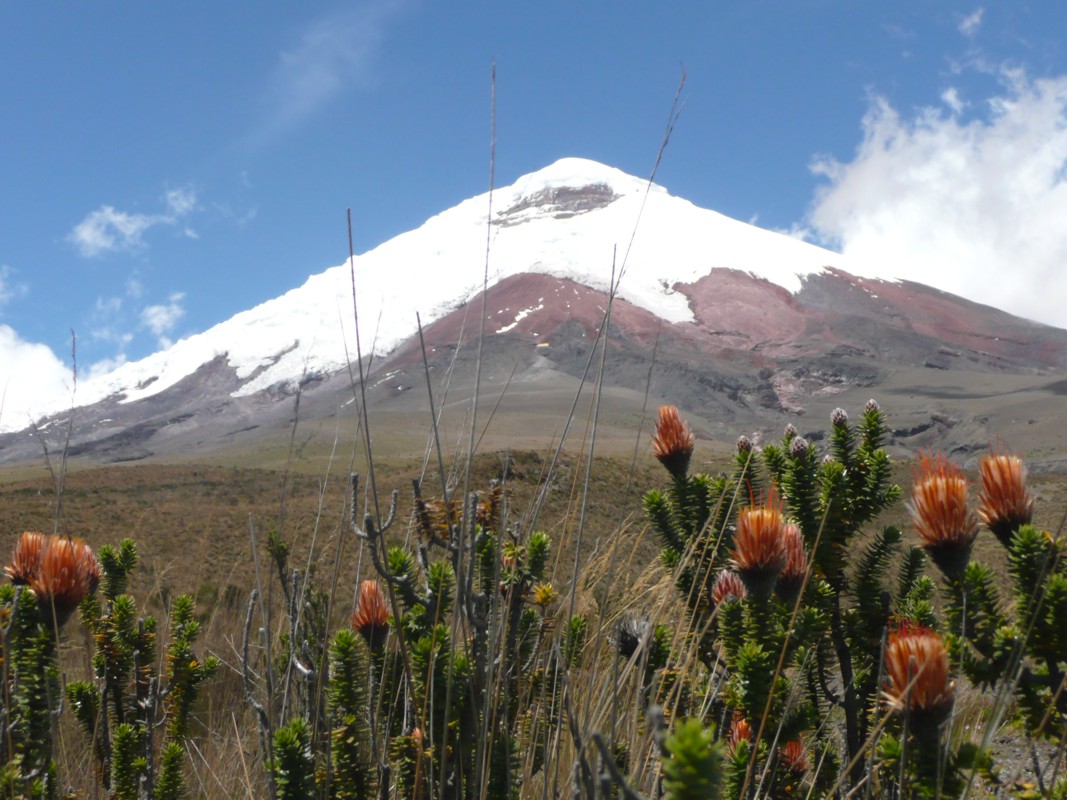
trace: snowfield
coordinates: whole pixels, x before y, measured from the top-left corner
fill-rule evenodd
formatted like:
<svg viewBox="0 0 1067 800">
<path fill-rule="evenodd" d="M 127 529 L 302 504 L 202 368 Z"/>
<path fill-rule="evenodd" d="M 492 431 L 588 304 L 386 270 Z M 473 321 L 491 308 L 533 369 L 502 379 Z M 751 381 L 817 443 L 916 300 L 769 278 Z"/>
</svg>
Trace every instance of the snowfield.
<svg viewBox="0 0 1067 800">
<path fill-rule="evenodd" d="M 74 402 L 84 406 L 115 395 L 127 403 L 162 392 L 216 357 L 224 356 L 243 382 L 236 395 L 250 395 L 277 384 L 298 382 L 305 372 L 332 371 L 355 359 L 356 337 L 353 292 L 354 277 L 362 352 L 387 353 L 416 332 L 416 312 L 425 326 L 471 300 L 482 290 L 486 272 L 488 193 L 467 200 L 346 263 L 310 276 L 301 286 L 149 356 L 80 383 Z M 842 263 L 842 256 L 790 237 L 734 220 L 671 195 L 662 187 L 590 160 L 566 158 L 495 191 L 491 197 L 493 224 L 488 233 L 488 285 L 518 273 L 537 272 L 567 278 L 600 290 L 608 290 L 614 269 L 621 274 L 618 296 L 672 323 L 693 319 L 686 297 L 671 288 L 677 283 L 691 283 L 719 266 L 751 272 L 796 293 L 802 277 Z M 70 407 L 70 396 L 63 396 L 37 410 L 41 416 Z M 26 419 L 6 413 L 0 431 L 24 427 Z M 515 318 L 489 329 L 504 333 L 530 311 L 517 310 Z"/>
</svg>

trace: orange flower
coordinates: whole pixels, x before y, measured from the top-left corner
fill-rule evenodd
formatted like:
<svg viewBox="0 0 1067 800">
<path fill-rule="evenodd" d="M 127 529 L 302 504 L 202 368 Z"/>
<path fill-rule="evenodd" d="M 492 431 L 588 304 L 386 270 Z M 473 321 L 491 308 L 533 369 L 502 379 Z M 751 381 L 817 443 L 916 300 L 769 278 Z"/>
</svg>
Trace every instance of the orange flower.
<svg viewBox="0 0 1067 800">
<path fill-rule="evenodd" d="M 1013 534 L 1021 525 L 1028 524 L 1032 519 L 1034 500 L 1026 490 L 1026 469 L 1021 459 L 1017 456 L 999 453 L 994 453 L 981 457 L 979 468 L 982 487 L 979 497 L 978 516 L 1005 546 L 1009 545 Z"/>
<path fill-rule="evenodd" d="M 751 740 L 752 730 L 750 725 L 739 712 L 735 710 L 732 720 L 729 732 L 727 736 L 727 746 L 731 754 L 735 752 L 737 748 L 742 742 L 747 743 Z"/>
<path fill-rule="evenodd" d="M 884 696 L 889 706 L 898 712 L 905 709 L 941 717 L 950 709 L 954 694 L 954 682 L 949 681 L 949 659 L 947 650 L 939 634 L 920 625 L 905 623 L 890 633 L 885 652 L 885 663 L 887 680 Z"/>
<path fill-rule="evenodd" d="M 660 406 L 656 428 L 652 441 L 654 455 L 675 478 L 685 478 L 695 445 L 695 439 L 688 424 L 681 418 L 677 407 L 670 405 Z"/>
<path fill-rule="evenodd" d="M 802 739 L 798 739 L 789 741 L 781 748 L 779 752 L 782 763 L 791 771 L 798 774 L 806 772 L 810 768 Z"/>
<path fill-rule="evenodd" d="M 808 558 L 804 548 L 803 537 L 798 526 L 794 523 L 789 523 L 783 526 L 782 537 L 787 556 L 785 565 L 778 579 L 778 590 L 791 598 L 795 598 L 796 593 L 800 591 L 808 571 L 809 565 Z"/>
<path fill-rule="evenodd" d="M 967 482 L 961 470 L 950 462 L 940 452 L 933 456 L 924 453 L 921 457 L 913 487 L 911 501 L 907 506 L 918 533 L 923 541 L 923 546 L 946 575 L 951 578 L 959 577 L 966 565 L 978 528 L 977 518 L 967 503 Z"/>
<path fill-rule="evenodd" d="M 52 535 L 40 548 L 37 569 L 27 576 L 27 581 L 36 596 L 45 619 L 54 619 L 58 626 L 63 624 L 86 596 L 95 592 L 102 575 L 100 566 L 91 548 L 81 539 Z"/>
<path fill-rule="evenodd" d="M 746 507 L 739 512 L 736 531 L 734 537 L 733 564 L 751 594 L 768 595 L 778 576 L 785 566 L 788 559 L 783 533 L 784 526 L 781 502 L 772 486 L 764 505 Z"/>
<path fill-rule="evenodd" d="M 11 564 L 5 567 L 5 572 L 15 585 L 24 585 L 30 583 L 30 578 L 39 571 L 42 551 L 47 548 L 48 538 L 44 533 L 26 531 L 22 533 L 14 548 Z"/>
<path fill-rule="evenodd" d="M 363 636 L 371 650 L 378 650 L 384 645 L 389 625 L 389 610 L 383 593 L 377 581 L 373 580 L 365 580 L 361 583 L 356 612 L 353 616 L 352 621 L 353 628 Z"/>
<path fill-rule="evenodd" d="M 747 596 L 747 591 L 739 576 L 734 572 L 727 570 L 723 570 L 718 575 L 712 589 L 712 600 L 715 606 L 731 601 L 740 600 Z"/>
</svg>

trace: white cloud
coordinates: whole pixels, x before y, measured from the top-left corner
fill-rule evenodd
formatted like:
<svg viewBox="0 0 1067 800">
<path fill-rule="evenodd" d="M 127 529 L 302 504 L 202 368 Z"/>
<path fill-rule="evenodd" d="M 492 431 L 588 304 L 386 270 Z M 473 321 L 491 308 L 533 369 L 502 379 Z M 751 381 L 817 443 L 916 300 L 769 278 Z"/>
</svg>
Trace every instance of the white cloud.
<svg viewBox="0 0 1067 800">
<path fill-rule="evenodd" d="M 107 204 L 90 213 L 72 229 L 67 238 L 78 250 L 83 257 L 90 258 L 110 252 L 137 250 L 143 246 L 143 233 L 158 225 L 173 226 L 197 208 L 197 199 L 195 189 L 187 188 L 167 190 L 163 199 L 167 211 L 156 214 L 130 213 L 118 210 Z"/>
<path fill-rule="evenodd" d="M 28 292 L 28 287 L 24 284 L 18 283 L 13 280 L 15 272 L 8 264 L 0 265 L 0 307 L 4 306 L 13 299 L 24 297 Z"/>
<path fill-rule="evenodd" d="M 92 380 L 107 374 L 124 365 L 128 360 L 125 354 L 121 353 L 112 358 L 105 358 L 91 364 L 86 372 L 85 379 Z"/>
<path fill-rule="evenodd" d="M 108 298 L 98 297 L 94 306 L 94 312 L 98 315 L 112 315 L 117 313 L 121 310 L 122 304 L 122 298 L 113 296 Z"/>
<path fill-rule="evenodd" d="M 296 126 L 353 86 L 365 86 L 375 82 L 377 59 L 388 23 L 407 4 L 405 0 L 367 0 L 354 7 L 319 18 L 305 28 L 295 46 L 281 53 L 268 92 L 268 100 L 271 110 L 265 123 L 251 137 L 253 145 L 260 145 Z"/>
<path fill-rule="evenodd" d="M 171 218 L 176 218 L 184 216 L 193 211 L 197 206 L 197 196 L 195 190 L 189 187 L 168 190 L 164 196 L 165 202 L 170 212 Z"/>
<path fill-rule="evenodd" d="M 961 34 L 968 38 L 973 38 L 977 33 L 982 23 L 985 11 L 984 7 L 979 7 L 973 12 L 962 19 L 958 25 L 958 29 Z"/>
<path fill-rule="evenodd" d="M 122 315 L 124 303 L 123 298 L 115 296 L 97 298 L 90 316 L 90 323 L 88 338 L 97 342 L 102 342 L 117 347 L 119 352 L 118 357 L 123 357 L 124 350 L 133 340 L 133 334 L 126 330 Z"/>
<path fill-rule="evenodd" d="M 125 292 L 127 296 L 136 299 L 141 297 L 144 292 L 144 286 L 138 275 L 134 273 L 127 279 L 125 287 Z"/>
<path fill-rule="evenodd" d="M 941 94 L 941 99 L 944 104 L 951 109 L 953 113 L 958 115 L 964 111 L 968 104 L 961 98 L 958 90 L 954 87 L 950 87 Z"/>
<path fill-rule="evenodd" d="M 1033 80 L 1017 70 L 1003 72 L 1001 94 L 987 100 L 977 118 L 965 120 L 937 108 L 922 109 L 906 119 L 884 99 L 875 98 L 863 121 L 863 140 L 850 163 L 822 157 L 813 164 L 813 171 L 829 181 L 817 193 L 806 223 L 823 242 L 841 249 L 851 270 L 861 274 L 914 280 L 1033 319 L 1067 328 L 1067 233 L 1067 76 Z"/>
<path fill-rule="evenodd" d="M 177 292 L 170 295 L 166 304 L 159 304 L 146 307 L 141 312 L 141 322 L 146 327 L 157 337 L 160 347 L 166 348 L 173 344 L 169 336 L 186 312 L 182 304 L 185 297 L 184 293 Z"/>
<path fill-rule="evenodd" d="M 10 326 L 0 324 L 0 430 L 6 431 L 23 429 L 33 420 L 61 408 L 64 401 L 69 403 L 72 372 L 46 345 L 24 341 Z"/>
<path fill-rule="evenodd" d="M 142 233 L 152 226 L 162 221 L 160 217 L 140 214 L 129 214 L 105 205 L 89 214 L 75 226 L 68 237 L 83 257 L 91 258 L 106 252 L 136 249 L 142 245 Z"/>
</svg>

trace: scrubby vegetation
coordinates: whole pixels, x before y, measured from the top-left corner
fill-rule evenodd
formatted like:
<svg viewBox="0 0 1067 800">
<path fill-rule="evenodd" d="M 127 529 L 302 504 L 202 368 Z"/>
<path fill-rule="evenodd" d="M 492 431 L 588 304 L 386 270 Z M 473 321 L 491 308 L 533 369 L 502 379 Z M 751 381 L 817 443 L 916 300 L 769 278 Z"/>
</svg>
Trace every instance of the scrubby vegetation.
<svg viewBox="0 0 1067 800">
<path fill-rule="evenodd" d="M 142 556 L 161 532 L 121 516 L 123 507 L 72 481 L 55 534 L 23 533 L 14 539 L 0 596 L 1 797 L 168 798 L 650 798 L 1066 796 L 1067 782 L 1061 777 L 1067 708 L 1067 568 L 1060 536 L 1035 526 L 1035 502 L 1020 459 L 1000 451 L 982 457 L 974 492 L 964 472 L 941 454 L 924 454 L 905 493 L 886 452 L 886 414 L 872 401 L 855 418 L 835 410 L 821 449 L 788 426 L 779 442 L 759 448 L 743 436 L 722 469 L 692 470 L 701 457 L 688 425 L 672 406 L 660 409 L 651 451 L 667 473 L 567 463 L 570 485 L 544 460 L 523 456 L 488 461 L 432 484 L 415 473 L 407 489 L 382 497 L 355 474 L 342 486 L 286 475 L 280 510 L 262 511 L 250 472 L 203 470 L 195 482 L 171 473 L 171 488 L 200 493 L 201 501 L 159 511 L 209 525 L 236 550 L 226 575 L 208 574 L 197 560 L 216 550 L 191 542 L 178 580 Z M 138 534 L 95 547 L 64 532 L 78 517 L 78 499 Z M 50 511 L 26 485 L 5 496 Z M 218 486 L 219 516 L 208 516 L 204 481 Z M 1024 748 L 1026 762 L 997 750 L 1005 736 Z M 171 590 L 191 573 L 197 579 L 185 595 Z M 131 480 L 130 498 L 156 491 Z M 35 521 L 20 509 L 8 525 Z M 378 480 L 399 480 L 401 472 L 379 471 Z"/>
</svg>

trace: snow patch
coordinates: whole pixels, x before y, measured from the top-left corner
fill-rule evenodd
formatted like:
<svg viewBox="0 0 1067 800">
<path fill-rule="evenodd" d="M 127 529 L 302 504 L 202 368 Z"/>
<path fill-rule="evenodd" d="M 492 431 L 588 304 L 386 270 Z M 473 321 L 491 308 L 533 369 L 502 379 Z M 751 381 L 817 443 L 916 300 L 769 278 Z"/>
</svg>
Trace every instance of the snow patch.
<svg viewBox="0 0 1067 800">
<path fill-rule="evenodd" d="M 515 317 L 513 322 L 501 328 L 496 331 L 497 334 L 505 333 L 513 329 L 524 319 L 531 314 L 544 308 L 544 304 L 542 301 L 538 306 L 522 310 Z"/>
</svg>

